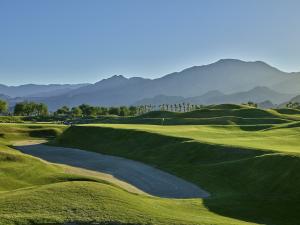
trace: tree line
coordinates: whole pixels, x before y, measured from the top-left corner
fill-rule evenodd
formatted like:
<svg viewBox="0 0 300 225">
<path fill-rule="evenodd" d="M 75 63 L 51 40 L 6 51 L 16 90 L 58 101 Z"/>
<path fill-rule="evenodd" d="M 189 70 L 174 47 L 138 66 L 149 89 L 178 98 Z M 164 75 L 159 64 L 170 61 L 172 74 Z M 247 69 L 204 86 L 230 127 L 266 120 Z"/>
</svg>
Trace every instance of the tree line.
<svg viewBox="0 0 300 225">
<path fill-rule="evenodd" d="M 87 104 L 81 104 L 81 105 L 74 107 L 71 108 L 67 106 L 64 106 L 56 110 L 53 114 L 53 115 L 58 116 L 63 116 L 80 117 L 85 116 L 83 117 L 92 116 L 113 115 L 120 116 L 133 116 L 137 115 L 138 109 L 138 107 L 134 106 L 128 106 L 130 107 L 125 106 L 115 107 L 92 106 Z"/>
<path fill-rule="evenodd" d="M 199 105 L 187 103 L 167 104 L 162 104 L 158 105 L 150 104 L 135 106 L 106 107 L 102 106 L 93 106 L 86 104 L 82 104 L 78 106 L 74 107 L 63 106 L 53 112 L 49 113 L 47 104 L 42 103 L 38 103 L 30 101 L 24 101 L 16 104 L 13 109 L 13 115 L 20 116 L 49 116 L 47 115 L 70 117 L 77 117 L 100 116 L 106 115 L 127 116 L 132 116 L 141 115 L 151 111 L 160 111 L 183 112 L 187 112 L 203 108 L 203 105 Z M 8 103 L 4 100 L 0 100 L 0 114 L 4 115 L 8 113 Z M 300 109 L 300 104 L 296 102 L 289 102 L 285 107 L 290 108 Z M 255 107 L 257 107 L 257 103 L 249 102 L 245 104 Z"/>
<path fill-rule="evenodd" d="M 38 103 L 30 101 L 23 101 L 25 102 L 20 102 L 15 105 L 11 113 L 17 116 L 46 116 L 51 115 L 55 116 L 76 117 L 99 116 L 105 115 L 128 116 L 132 116 L 141 115 L 148 112 L 153 111 L 163 111 L 182 112 L 186 112 L 201 108 L 203 106 L 187 103 L 169 104 L 165 104 L 155 105 L 151 104 L 135 106 L 103 107 L 105 106 L 93 106 L 86 104 L 82 104 L 78 106 L 74 107 L 63 106 L 53 112 L 49 112 L 47 105 L 43 103 Z M 0 100 L 0 113 L 3 114 L 8 113 L 8 104 L 5 100 Z"/>
<path fill-rule="evenodd" d="M 167 104 L 155 105 L 151 104 L 135 106 L 127 106 L 113 107 L 93 106 L 86 104 L 84 104 L 71 108 L 67 106 L 63 106 L 54 112 L 54 115 L 61 116 L 70 116 L 74 117 L 85 116 L 99 116 L 106 115 L 129 116 L 135 116 L 144 114 L 151 111 L 163 111 L 182 112 L 186 112 L 194 110 L 203 107 L 202 105 L 196 105 L 188 103 L 180 103 L 178 104 Z"/>
</svg>

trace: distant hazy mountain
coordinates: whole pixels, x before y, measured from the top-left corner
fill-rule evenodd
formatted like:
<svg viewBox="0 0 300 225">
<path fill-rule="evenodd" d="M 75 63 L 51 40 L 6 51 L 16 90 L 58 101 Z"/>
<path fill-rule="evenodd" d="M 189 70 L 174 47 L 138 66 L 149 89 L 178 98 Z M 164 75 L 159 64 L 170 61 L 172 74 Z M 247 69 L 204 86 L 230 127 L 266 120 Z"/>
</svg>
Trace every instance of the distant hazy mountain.
<svg viewBox="0 0 300 225">
<path fill-rule="evenodd" d="M 9 86 L 1 84 L 0 85 L 0 93 L 9 96 L 13 98 L 16 97 L 45 97 L 62 94 L 81 87 L 87 86 L 89 84 L 52 84 L 46 85 L 28 84 L 17 86 Z"/>
<path fill-rule="evenodd" d="M 230 103 L 244 103 L 250 101 L 256 102 L 257 103 L 265 101 L 270 101 L 277 104 L 281 103 L 288 100 L 289 99 L 295 95 L 289 94 L 285 94 L 277 92 L 266 87 L 256 87 L 248 91 L 240 92 L 235 93 L 221 96 L 211 99 L 211 104 Z"/>
<path fill-rule="evenodd" d="M 0 99 L 2 100 L 6 100 L 6 101 L 10 99 L 10 96 L 4 95 L 5 94 L 0 94 Z"/>
<path fill-rule="evenodd" d="M 137 102 L 136 101 L 136 105 L 150 104 L 155 105 L 166 103 L 169 104 L 188 102 L 194 104 L 210 104 L 233 103 L 245 103 L 251 101 L 258 103 L 269 101 L 279 104 L 290 99 L 294 95 L 288 94 L 283 94 L 272 90 L 266 87 L 256 87 L 248 91 L 235 93 L 231 94 L 224 94 L 218 91 L 210 91 L 203 95 L 195 97 L 185 98 L 180 97 L 168 96 L 161 95 L 150 98 L 144 99 Z"/>
<path fill-rule="evenodd" d="M 267 100 L 268 101 L 265 101 L 258 103 L 258 108 L 265 109 L 276 108 L 276 104 L 275 106 L 271 101 Z"/>
<path fill-rule="evenodd" d="M 294 93 L 299 94 L 300 92 L 300 73 L 291 73 L 289 77 L 283 81 L 276 84 L 277 85 L 272 85 L 272 89 L 277 90 L 284 93 L 296 94 Z"/>
<path fill-rule="evenodd" d="M 185 98 L 183 97 L 177 96 L 173 96 L 159 95 L 152 98 L 146 98 L 136 102 L 134 105 L 155 105 L 168 104 L 172 104 L 181 103 L 185 101 Z"/>
<path fill-rule="evenodd" d="M 300 103 L 300 95 L 299 95 L 295 97 L 290 100 L 290 102 L 296 102 Z"/>
<path fill-rule="evenodd" d="M 240 60 L 230 59 L 223 59 L 211 64 L 202 66 L 196 66 L 155 79 L 146 79 L 138 77 L 126 78 L 121 75 L 116 75 L 98 82 L 94 84 L 78 86 L 72 90 L 54 88 L 48 91 L 45 89 L 51 87 L 42 87 L 37 91 L 29 93 L 24 91 L 8 93 L 9 92 L 0 92 L 1 93 L 13 96 L 22 96 L 28 99 L 34 97 L 35 100 L 43 102 L 49 105 L 52 110 L 64 105 L 73 106 L 84 103 L 96 105 L 112 106 L 113 105 L 128 105 L 136 103 L 142 100 L 152 101 L 152 97 L 159 96 L 155 101 L 166 101 L 162 99 L 167 97 L 169 101 L 174 101 L 181 98 L 190 98 L 191 101 L 208 103 L 213 102 L 217 103 L 230 102 L 244 102 L 250 100 L 258 102 L 269 100 L 276 103 L 287 98 L 300 94 L 299 73 L 285 73 L 261 61 L 251 62 L 245 62 Z M 257 87 L 267 87 L 251 90 Z M 288 93 L 287 95 L 280 93 Z"/>
<path fill-rule="evenodd" d="M 294 97 L 289 99 L 289 100 L 283 102 L 278 106 L 281 107 L 286 107 L 287 103 L 292 102 L 296 102 L 300 103 L 300 95 L 298 95 Z"/>
</svg>

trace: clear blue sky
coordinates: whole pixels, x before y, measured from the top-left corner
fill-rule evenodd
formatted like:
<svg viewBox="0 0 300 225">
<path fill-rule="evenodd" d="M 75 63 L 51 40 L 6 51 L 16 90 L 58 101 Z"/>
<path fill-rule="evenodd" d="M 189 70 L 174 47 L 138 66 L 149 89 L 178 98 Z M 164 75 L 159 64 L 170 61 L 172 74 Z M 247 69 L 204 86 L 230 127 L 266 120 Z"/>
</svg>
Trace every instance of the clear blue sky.
<svg viewBox="0 0 300 225">
<path fill-rule="evenodd" d="M 139 76 L 152 78 L 195 65 L 207 64 L 222 58 L 237 58 L 245 60 L 262 60 L 279 68 L 286 71 L 300 71 L 300 1 L 296 0 L 205 0 L 93 0 L 0 0 L 0 83 L 10 84 L 35 83 L 67 83 L 94 82 L 115 74 L 122 74 L 126 76 Z"/>
</svg>

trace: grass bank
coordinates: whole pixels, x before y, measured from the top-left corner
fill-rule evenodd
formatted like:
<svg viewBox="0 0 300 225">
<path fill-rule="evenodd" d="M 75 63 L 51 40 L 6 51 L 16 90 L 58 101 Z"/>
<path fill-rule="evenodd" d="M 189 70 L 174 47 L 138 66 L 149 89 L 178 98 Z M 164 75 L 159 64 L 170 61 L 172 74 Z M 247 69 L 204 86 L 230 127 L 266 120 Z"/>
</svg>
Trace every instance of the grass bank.
<svg viewBox="0 0 300 225">
<path fill-rule="evenodd" d="M 45 139 L 51 139 L 56 136 L 60 136 L 62 132 L 66 132 L 66 126 L 49 125 L 11 124 L 1 124 L 0 129 L 2 134 L 0 139 L 0 224 L 7 225 L 52 224 L 64 224 L 68 222 L 75 222 L 79 224 L 90 224 L 94 223 L 101 224 L 156 224 L 160 225 L 171 224 L 177 225 L 184 224 L 202 224 L 206 225 L 215 224 L 233 225 L 240 224 L 252 224 L 235 219 L 228 218 L 207 210 L 202 199 L 190 199 L 186 200 L 166 199 L 132 193 L 117 185 L 90 174 L 68 168 L 58 165 L 50 164 L 37 158 L 26 155 L 9 147 L 15 143 Z"/>
<path fill-rule="evenodd" d="M 107 124 L 103 125 L 75 126 L 68 129 L 56 139 L 56 144 L 60 145 L 80 148 L 103 153 L 125 157 L 147 163 L 177 175 L 195 183 L 212 193 L 212 197 L 203 201 L 203 207 L 214 213 L 231 218 L 263 224 L 284 224 L 288 225 L 297 224 L 300 218 L 298 213 L 300 209 L 299 201 L 300 197 L 300 176 L 298 172 L 300 168 L 299 147 L 298 143 L 300 132 L 299 127 L 275 129 L 259 129 L 255 128 L 247 130 L 240 126 L 174 126 L 126 125 Z M 288 138 L 284 143 L 282 137 Z"/>
</svg>

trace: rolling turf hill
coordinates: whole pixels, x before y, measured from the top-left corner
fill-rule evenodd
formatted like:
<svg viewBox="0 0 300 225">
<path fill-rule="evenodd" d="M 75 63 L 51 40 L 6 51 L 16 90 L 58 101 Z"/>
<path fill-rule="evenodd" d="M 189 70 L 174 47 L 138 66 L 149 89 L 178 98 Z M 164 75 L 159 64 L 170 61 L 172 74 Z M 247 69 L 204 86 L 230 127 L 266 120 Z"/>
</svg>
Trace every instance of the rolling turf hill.
<svg viewBox="0 0 300 225">
<path fill-rule="evenodd" d="M 59 135 L 66 130 L 66 126 L 39 124 L 1 124 L 0 149 L 0 225 L 65 224 L 97 224 L 113 225 L 156 224 L 160 225 L 169 224 L 206 224 L 228 224 L 232 225 L 241 224 L 245 225 L 250 223 L 222 216 L 208 210 L 201 199 L 187 199 L 183 200 L 158 198 L 135 193 L 129 192 L 126 187 L 120 186 L 117 182 L 104 180 L 101 175 L 96 175 L 84 170 L 48 163 L 37 158 L 26 155 L 9 147 L 13 144 L 36 141 L 42 139 L 52 138 Z"/>
<path fill-rule="evenodd" d="M 245 125 L 241 124 L 221 125 L 170 125 L 166 126 L 156 125 L 130 124 L 94 124 L 70 127 L 56 139 L 55 145 L 74 147 L 107 154 L 120 156 L 144 162 L 167 171 L 197 184 L 210 192 L 213 196 L 203 200 L 203 205 L 211 212 L 227 217 L 260 224 L 296 225 L 300 219 L 298 212 L 300 208 L 298 201 L 300 194 L 300 177 L 298 172 L 300 168 L 300 150 L 299 146 L 300 126 L 296 112 L 284 114 L 288 110 L 271 110 L 267 111 L 236 105 L 219 105 L 209 107 L 204 113 L 200 112 L 201 116 L 205 115 L 204 119 L 215 118 L 215 110 L 223 110 L 223 113 L 228 111 L 239 117 L 263 119 L 268 118 L 290 118 L 283 122 L 275 122 L 267 126 L 259 124 Z M 174 120 L 189 116 L 199 116 L 199 111 L 186 114 L 173 113 L 169 114 Z M 160 117 L 159 112 L 153 112 L 151 116 Z"/>
<path fill-rule="evenodd" d="M 294 127 L 284 127 L 280 128 L 247 130 L 242 126 L 196 126 L 185 126 L 129 125 L 84 125 L 67 129 L 56 141 L 56 145 L 70 146 L 108 154 L 120 156 L 144 162 L 170 172 L 195 183 L 211 192 L 213 197 L 203 200 L 203 204 L 210 211 L 228 217 L 261 224 L 296 225 L 300 219 L 298 214 L 299 208 L 298 200 L 300 196 L 300 177 L 298 172 L 300 168 L 300 150 L 299 146 L 300 128 L 299 124 Z"/>
<path fill-rule="evenodd" d="M 93 124 L 74 126 L 68 126 L 48 124 L 0 124 L 0 180 L 1 184 L 0 197 L 0 224 L 64 224 L 69 221 L 87 225 L 95 222 L 102 224 L 201 224 L 233 225 L 252 224 L 283 225 L 297 225 L 300 219 L 299 215 L 300 181 L 299 171 L 300 167 L 300 149 L 299 145 L 300 131 L 299 115 L 297 110 L 282 109 L 274 110 L 260 110 L 246 106 L 232 105 L 213 105 L 203 111 L 197 111 L 186 113 L 170 113 L 169 116 L 173 121 L 193 118 L 211 121 L 215 124 L 170 125 L 166 126 L 139 124 Z M 49 144 L 83 149 L 141 161 L 181 177 L 198 185 L 211 193 L 211 197 L 204 199 L 167 199 L 148 196 L 132 192 L 115 181 L 109 181 L 100 176 L 94 176 L 86 171 L 48 163 L 14 150 L 9 146 L 42 139 L 52 140 Z M 218 124 L 219 110 L 226 116 L 237 117 L 244 119 L 252 119 L 253 123 L 244 125 L 238 123 Z M 136 119 L 162 119 L 160 114 L 165 112 L 153 112 L 149 118 L 126 118 L 134 123 Z M 267 124 L 267 118 L 276 120 Z M 254 124 L 260 119 L 266 122 Z"/>
<path fill-rule="evenodd" d="M 98 122 L 107 123 L 141 124 L 172 125 L 268 125 L 266 126 L 291 122 L 295 120 L 300 120 L 299 115 L 283 114 L 279 113 L 280 109 L 276 110 L 267 109 L 269 110 L 258 109 L 244 105 L 224 104 L 219 105 L 211 105 L 201 109 L 183 113 L 166 111 L 152 111 L 136 117 L 104 117 L 92 120 L 88 123 Z M 280 110 L 286 110 L 285 108 Z"/>
</svg>

